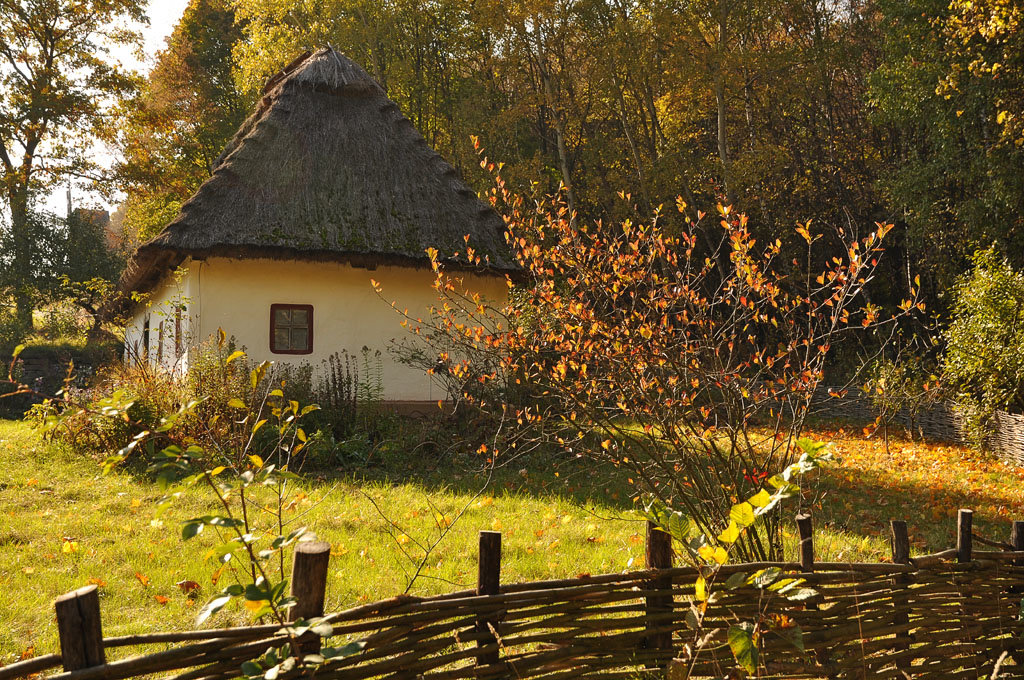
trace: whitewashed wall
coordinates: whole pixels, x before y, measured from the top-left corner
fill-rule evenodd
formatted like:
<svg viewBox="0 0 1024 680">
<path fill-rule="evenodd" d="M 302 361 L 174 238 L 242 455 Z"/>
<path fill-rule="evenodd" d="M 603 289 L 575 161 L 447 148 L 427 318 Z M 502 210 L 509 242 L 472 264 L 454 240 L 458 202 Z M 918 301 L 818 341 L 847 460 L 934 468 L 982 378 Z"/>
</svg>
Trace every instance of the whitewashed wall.
<svg viewBox="0 0 1024 680">
<path fill-rule="evenodd" d="M 234 338 L 252 360 L 292 364 L 309 363 L 316 371 L 327 357 L 344 349 L 357 357 L 363 347 L 382 352 L 381 378 L 384 400 L 400 402 L 433 402 L 446 396 L 438 383 L 424 372 L 398 362 L 388 350 L 394 340 L 408 339 L 410 333 L 401 326 L 401 317 L 388 303 L 393 300 L 413 316 L 425 317 L 431 305 L 437 303 L 433 273 L 426 269 L 385 266 L 370 270 L 345 264 L 268 260 L 214 258 L 188 263 L 184 268 L 188 273 L 178 282 L 169 282 L 153 296 L 153 306 L 136 314 L 125 336 L 129 344 L 139 341 L 145 313 L 150 313 L 150 356 L 153 361 L 159 311 L 163 310 L 165 325 L 173 327 L 173 304 L 183 300 L 189 318 L 187 347 L 192 348 L 215 335 L 219 329 Z M 270 350 L 270 306 L 277 303 L 313 305 L 314 351 L 306 355 L 277 355 Z M 502 305 L 508 296 L 504 277 L 474 276 L 466 278 L 466 285 L 491 301 Z M 383 299 L 373 290 L 371 279 L 381 283 Z M 179 369 L 187 368 L 187 357 L 172 364 Z M 171 367 L 165 355 L 164 365 Z"/>
<path fill-rule="evenodd" d="M 138 306 L 128 324 L 125 333 L 125 361 L 135 363 L 147 360 L 153 365 L 159 365 L 169 371 L 181 373 L 188 370 L 189 350 L 196 346 L 199 339 L 194 323 L 194 312 L 195 304 L 192 294 L 195 283 L 196 263 L 189 262 L 167 276 L 149 295 L 147 300 Z M 148 355 L 145 349 L 145 331 L 147 319 L 149 323 Z"/>
</svg>

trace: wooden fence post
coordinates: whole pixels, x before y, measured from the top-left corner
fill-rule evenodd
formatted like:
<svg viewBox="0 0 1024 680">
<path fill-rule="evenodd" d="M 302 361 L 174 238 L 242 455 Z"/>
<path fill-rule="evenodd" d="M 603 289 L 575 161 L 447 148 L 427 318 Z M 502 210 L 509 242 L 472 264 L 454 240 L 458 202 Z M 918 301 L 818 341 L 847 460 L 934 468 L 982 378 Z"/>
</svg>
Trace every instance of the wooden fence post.
<svg viewBox="0 0 1024 680">
<path fill-rule="evenodd" d="M 799 536 L 799 551 L 801 570 L 805 572 L 812 572 L 814 568 L 813 528 L 811 515 L 807 513 L 801 513 L 796 516 L 796 520 Z"/>
<path fill-rule="evenodd" d="M 1016 520 L 1012 523 L 1010 538 L 1010 544 L 1015 552 L 1024 552 L 1024 521 Z M 1018 560 L 1014 563 L 1019 563 L 1022 561 Z"/>
<path fill-rule="evenodd" d="M 323 616 L 330 554 L 330 543 L 315 541 L 306 541 L 297 543 L 295 550 L 291 583 L 291 595 L 297 599 L 296 605 L 290 609 L 288 619 L 294 621 L 301 619 L 308 620 Z M 313 633 L 307 633 L 299 638 L 297 652 L 303 654 L 314 654 L 320 651 L 321 645 L 321 637 Z"/>
<path fill-rule="evenodd" d="M 957 563 L 964 563 L 972 561 L 972 539 L 973 511 L 969 509 L 960 509 L 958 513 L 957 530 Z"/>
<path fill-rule="evenodd" d="M 55 605 L 62 661 L 65 671 L 72 671 L 105 664 L 102 629 L 97 585 L 90 585 L 68 593 L 57 598 Z"/>
<path fill-rule="evenodd" d="M 910 564 L 910 545 L 906 520 L 890 520 L 892 547 L 892 563 L 897 564 Z M 896 589 L 894 593 L 893 604 L 897 609 L 893 621 L 896 626 L 903 626 L 909 623 L 909 612 L 899 609 L 905 605 L 906 598 L 904 592 L 910 581 L 910 577 L 905 574 L 899 574 L 894 577 L 893 582 Z M 896 643 L 895 652 L 899 653 L 910 649 L 912 640 L 909 630 L 896 633 Z M 907 660 L 898 664 L 898 668 L 906 672 L 909 668 L 912 660 Z"/>
<path fill-rule="evenodd" d="M 500 590 L 501 533 L 496 531 L 479 531 L 478 573 L 477 595 L 498 595 Z M 498 624 L 498 617 L 479 617 L 475 625 L 476 631 L 483 636 L 477 640 L 477 647 L 482 647 L 498 644 L 498 640 L 494 632 Z M 496 649 L 478 654 L 476 658 L 476 665 L 481 666 L 500 663 L 500 649 Z"/>
<path fill-rule="evenodd" d="M 1012 521 L 1009 543 L 1014 552 L 1024 552 L 1024 521 L 1016 520 Z M 1012 595 L 1018 595 L 1024 591 L 1024 586 L 1018 585 L 1009 586 L 1008 592 Z M 1024 655 L 1019 652 L 1011 653 L 1011 657 L 1018 666 L 1024 662 Z M 1012 566 L 1019 567 L 1024 566 L 1024 560 L 1020 559 L 1016 559 L 1011 562 Z"/>
<path fill-rule="evenodd" d="M 654 523 L 648 520 L 646 526 L 645 560 L 647 569 L 670 569 L 673 564 L 671 535 L 663 531 Z M 673 607 L 673 599 L 671 594 L 646 595 L 646 608 L 648 617 L 671 612 Z M 663 632 L 649 635 L 643 639 L 641 645 L 643 649 L 672 650 L 672 632 Z M 648 584 L 649 588 L 660 591 L 671 589 L 672 583 L 671 576 L 655 576 Z M 667 625 L 668 621 L 648 622 L 647 628 L 655 628 Z"/>
</svg>

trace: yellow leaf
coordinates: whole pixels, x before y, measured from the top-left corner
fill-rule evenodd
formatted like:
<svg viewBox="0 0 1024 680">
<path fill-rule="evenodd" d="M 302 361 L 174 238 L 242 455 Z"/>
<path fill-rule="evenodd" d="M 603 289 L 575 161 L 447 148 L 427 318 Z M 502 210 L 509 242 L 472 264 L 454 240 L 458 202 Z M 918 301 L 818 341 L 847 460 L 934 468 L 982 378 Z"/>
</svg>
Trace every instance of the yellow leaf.
<svg viewBox="0 0 1024 680">
<path fill-rule="evenodd" d="M 255 467 L 259 468 L 263 467 L 264 463 L 261 457 L 254 454 L 249 456 L 249 460 Z"/>
<path fill-rule="evenodd" d="M 765 489 L 761 489 L 758 493 L 748 499 L 748 501 L 753 507 L 760 508 L 766 506 L 771 500 L 771 496 Z"/>
<path fill-rule="evenodd" d="M 728 543 L 734 543 L 739 537 L 740 533 L 739 529 L 734 521 L 730 521 L 729 525 L 718 537 L 721 542 Z"/>
<path fill-rule="evenodd" d="M 707 600 L 707 595 L 706 582 L 703 577 L 699 576 L 695 583 L 695 600 L 702 602 Z"/>
<path fill-rule="evenodd" d="M 270 603 L 266 600 L 246 600 L 244 603 L 245 608 L 250 612 L 254 613 L 260 610 L 265 606 Z"/>
<path fill-rule="evenodd" d="M 75 541 L 64 541 L 62 548 L 62 552 L 66 554 L 77 552 L 78 548 L 78 543 Z"/>
</svg>

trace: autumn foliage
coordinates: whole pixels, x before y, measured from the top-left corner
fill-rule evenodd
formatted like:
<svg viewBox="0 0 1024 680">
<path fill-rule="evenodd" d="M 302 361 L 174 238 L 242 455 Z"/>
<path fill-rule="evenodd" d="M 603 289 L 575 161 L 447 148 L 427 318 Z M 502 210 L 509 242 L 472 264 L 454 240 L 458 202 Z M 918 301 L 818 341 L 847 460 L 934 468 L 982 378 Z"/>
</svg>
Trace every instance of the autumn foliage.
<svg viewBox="0 0 1024 680">
<path fill-rule="evenodd" d="M 807 261 L 783 261 L 781 239 L 762 244 L 750 235 L 747 218 L 721 206 L 716 220 L 701 213 L 692 221 L 681 199 L 677 205 L 686 228 L 670 234 L 657 212 L 648 221 L 584 222 L 568 211 L 561 194 L 531 201 L 510 192 L 499 177 L 488 198 L 506 217 L 508 242 L 523 272 L 510 278 L 509 303 L 498 307 L 468 289 L 443 254 L 431 253 L 440 300 L 427 319 L 407 319 L 411 328 L 441 360 L 433 370 L 448 382 L 454 401 L 495 416 L 508 433 L 504 450 L 486 450 L 486 455 L 509 458 L 540 441 L 570 453 L 607 460 L 630 471 L 639 499 L 656 501 L 685 514 L 695 535 L 718 536 L 728 525 L 730 507 L 794 461 L 794 449 L 813 393 L 821 381 L 831 347 L 854 330 L 891 323 L 917 306 L 909 299 L 893 315 L 862 301 L 878 259 L 886 224 L 864 238 L 845 241 L 841 254 L 816 273 L 809 272 L 816 239 L 809 223 L 796 229 L 806 243 Z M 777 559 L 780 541 L 777 522 L 770 520 L 744 539 L 740 554 L 750 559 Z M 480 265 L 487 257 L 470 249 L 459 255 L 463 265 Z"/>
</svg>

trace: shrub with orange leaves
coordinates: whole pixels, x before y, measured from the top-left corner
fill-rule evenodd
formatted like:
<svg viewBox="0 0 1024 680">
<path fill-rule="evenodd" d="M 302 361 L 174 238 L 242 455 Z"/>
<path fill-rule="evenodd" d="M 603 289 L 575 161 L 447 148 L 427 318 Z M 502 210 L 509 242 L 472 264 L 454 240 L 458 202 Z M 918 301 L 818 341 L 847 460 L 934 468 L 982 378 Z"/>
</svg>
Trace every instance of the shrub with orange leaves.
<svg viewBox="0 0 1024 680">
<path fill-rule="evenodd" d="M 570 214 L 560 195 L 527 201 L 510 191 L 499 177 L 488 197 L 506 219 L 506 239 L 523 271 L 509 278 L 510 303 L 498 309 L 467 288 L 459 271 L 486 263 L 486 256 L 471 249 L 458 256 L 460 268 L 450 267 L 451 256 L 430 252 L 440 300 L 427 319 L 406 319 L 421 342 L 419 353 L 447 383 L 453 399 L 498 417 L 510 435 L 502 451 L 489 451 L 488 456 L 511 456 L 539 440 L 628 468 L 637 482 L 637 492 L 689 516 L 694 534 L 717 536 L 727 527 L 731 505 L 758 487 L 765 475 L 790 465 L 812 393 L 821 381 L 828 350 L 849 333 L 891 323 L 919 306 L 915 298 L 889 314 L 861 300 L 881 253 L 880 242 L 891 225 L 881 225 L 867 237 L 842 241 L 825 269 L 812 274 L 810 263 L 823 248 L 809 223 L 796 230 L 806 244 L 805 261 L 785 259 L 781 240 L 761 244 L 750 234 L 746 217 L 720 206 L 717 225 L 702 214 L 691 220 L 681 199 L 677 205 L 686 226 L 674 234 L 662 226 L 660 212 L 647 221 L 585 222 Z M 779 557 L 780 535 L 777 521 L 767 521 L 738 547 L 743 559 L 773 559 Z"/>
</svg>

